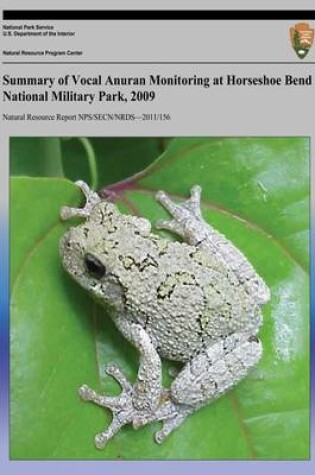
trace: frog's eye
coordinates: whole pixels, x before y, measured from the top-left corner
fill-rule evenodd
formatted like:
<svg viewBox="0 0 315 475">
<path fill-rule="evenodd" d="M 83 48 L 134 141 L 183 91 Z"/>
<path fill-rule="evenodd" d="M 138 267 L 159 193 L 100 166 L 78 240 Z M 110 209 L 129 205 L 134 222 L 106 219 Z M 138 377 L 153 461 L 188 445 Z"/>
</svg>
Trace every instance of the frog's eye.
<svg viewBox="0 0 315 475">
<path fill-rule="evenodd" d="M 86 268 L 91 275 L 92 276 L 98 279 L 101 279 L 106 273 L 106 269 L 102 262 L 92 254 L 90 253 L 86 253 L 84 257 L 84 261 Z"/>
</svg>

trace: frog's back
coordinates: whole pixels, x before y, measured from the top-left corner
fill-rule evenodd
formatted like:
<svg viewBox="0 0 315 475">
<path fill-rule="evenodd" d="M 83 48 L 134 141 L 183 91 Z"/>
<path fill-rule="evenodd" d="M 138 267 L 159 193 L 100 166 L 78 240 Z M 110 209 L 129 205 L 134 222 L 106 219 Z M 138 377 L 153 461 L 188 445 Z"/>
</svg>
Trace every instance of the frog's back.
<svg viewBox="0 0 315 475">
<path fill-rule="evenodd" d="M 138 315 L 159 352 L 163 356 L 170 359 L 181 361 L 189 360 L 193 354 L 198 353 L 202 347 L 206 346 L 228 334 L 247 328 L 258 328 L 261 322 L 261 314 L 258 306 L 234 273 L 225 268 L 212 256 L 193 246 L 183 243 L 160 241 L 159 266 L 154 278 L 152 272 L 146 299 L 142 308 L 138 308 Z"/>
</svg>

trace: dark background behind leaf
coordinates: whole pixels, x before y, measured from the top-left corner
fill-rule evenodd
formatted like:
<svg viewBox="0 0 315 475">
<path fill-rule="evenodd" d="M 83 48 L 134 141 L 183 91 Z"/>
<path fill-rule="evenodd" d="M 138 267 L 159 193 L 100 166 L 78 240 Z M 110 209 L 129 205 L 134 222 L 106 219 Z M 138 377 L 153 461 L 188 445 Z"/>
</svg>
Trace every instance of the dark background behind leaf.
<svg viewBox="0 0 315 475">
<path fill-rule="evenodd" d="M 309 457 L 309 310 L 308 306 L 309 150 L 309 141 L 305 138 L 246 138 L 185 138 L 173 139 L 151 138 L 15 138 L 10 141 L 11 151 L 11 302 L 10 331 L 11 337 L 10 444 L 11 458 L 18 459 L 301 459 Z M 204 217 L 241 249 L 271 288 L 272 300 L 264 309 L 264 324 L 260 332 L 265 354 L 256 369 L 231 392 L 194 414 L 160 447 L 153 442 L 153 434 L 159 424 L 152 424 L 135 432 L 127 426 L 100 452 L 93 446 L 93 435 L 108 425 L 111 414 L 98 407 L 81 402 L 75 392 L 83 382 L 100 391 L 113 394 L 118 392 L 118 387 L 104 372 L 105 364 L 116 361 L 132 381 L 136 378 L 138 354 L 122 337 L 105 314 L 63 271 L 58 253 L 58 240 L 71 223 L 60 223 L 59 208 L 65 204 L 78 206 L 83 197 L 69 180 L 83 179 L 91 184 L 91 162 L 94 169 L 94 186 L 98 189 L 144 171 L 124 184 L 111 188 L 117 191 L 117 204 L 124 212 L 141 214 L 154 222 L 165 214 L 154 198 L 155 190 L 163 188 L 177 199 L 185 199 L 192 184 L 199 183 L 203 188 L 202 203 Z M 165 370 L 165 384 L 170 381 Z"/>
<path fill-rule="evenodd" d="M 64 138 L 20 137 L 10 140 L 10 174 L 16 176 L 26 176 L 59 177 L 63 176 L 73 181 L 80 179 L 91 184 L 91 177 L 87 153 L 79 138 Z M 170 139 L 156 138 L 96 138 L 88 138 L 94 152 L 97 168 L 97 189 L 107 185 L 121 180 L 143 169 L 163 153 Z"/>
</svg>

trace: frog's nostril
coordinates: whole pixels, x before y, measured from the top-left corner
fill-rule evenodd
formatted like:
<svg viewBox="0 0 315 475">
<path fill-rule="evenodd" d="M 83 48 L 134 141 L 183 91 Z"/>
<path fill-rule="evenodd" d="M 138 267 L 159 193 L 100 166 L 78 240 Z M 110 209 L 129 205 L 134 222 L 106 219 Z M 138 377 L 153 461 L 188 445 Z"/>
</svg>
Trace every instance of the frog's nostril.
<svg viewBox="0 0 315 475">
<path fill-rule="evenodd" d="M 248 338 L 248 342 L 252 342 L 259 343 L 259 339 L 256 335 L 252 335 Z"/>
<path fill-rule="evenodd" d="M 65 241 L 65 247 L 68 249 L 70 249 L 72 245 L 71 242 L 70 237 L 68 237 Z"/>
<path fill-rule="evenodd" d="M 61 238 L 60 243 L 60 250 L 62 254 L 65 250 L 70 250 L 72 246 L 71 238 L 69 233 L 66 234 L 66 235 Z"/>
</svg>

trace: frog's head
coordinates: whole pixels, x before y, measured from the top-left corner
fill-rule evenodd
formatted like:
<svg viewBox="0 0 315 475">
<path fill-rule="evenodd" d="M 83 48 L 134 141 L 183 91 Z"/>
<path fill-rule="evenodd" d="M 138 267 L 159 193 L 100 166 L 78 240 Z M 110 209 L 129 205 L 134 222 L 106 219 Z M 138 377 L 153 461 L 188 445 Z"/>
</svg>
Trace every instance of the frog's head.
<svg viewBox="0 0 315 475">
<path fill-rule="evenodd" d="M 62 262 L 65 269 L 78 284 L 85 289 L 107 307 L 114 307 L 117 311 L 124 303 L 122 287 L 112 271 L 114 266 L 115 255 L 112 251 L 113 239 L 122 217 L 115 205 L 105 202 L 100 202 L 95 205 L 86 218 L 85 222 L 75 227 L 71 227 L 60 240 L 59 249 Z"/>
</svg>

